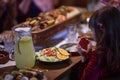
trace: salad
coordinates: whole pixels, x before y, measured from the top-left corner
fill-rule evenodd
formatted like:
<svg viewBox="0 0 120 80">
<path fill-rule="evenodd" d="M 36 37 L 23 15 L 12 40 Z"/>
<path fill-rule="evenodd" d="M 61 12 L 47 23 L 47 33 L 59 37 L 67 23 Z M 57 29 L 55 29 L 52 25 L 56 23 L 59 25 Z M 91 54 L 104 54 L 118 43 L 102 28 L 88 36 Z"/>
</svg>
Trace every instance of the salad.
<svg viewBox="0 0 120 80">
<path fill-rule="evenodd" d="M 67 51 L 61 48 L 53 47 L 48 47 L 50 48 L 46 48 L 42 50 L 41 50 L 38 52 L 36 52 L 37 61 L 38 60 L 46 62 L 57 62 L 68 59 L 70 55 Z"/>
</svg>

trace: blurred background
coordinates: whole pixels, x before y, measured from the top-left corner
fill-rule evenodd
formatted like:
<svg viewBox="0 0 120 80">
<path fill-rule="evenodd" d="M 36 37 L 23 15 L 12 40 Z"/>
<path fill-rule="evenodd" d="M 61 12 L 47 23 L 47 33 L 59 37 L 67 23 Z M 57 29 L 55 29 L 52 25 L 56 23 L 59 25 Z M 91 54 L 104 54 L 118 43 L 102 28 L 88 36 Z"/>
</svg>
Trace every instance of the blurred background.
<svg viewBox="0 0 120 80">
<path fill-rule="evenodd" d="M 34 17 L 39 16 L 37 15 L 41 12 L 46 12 L 54 9 L 59 7 L 63 5 L 69 6 L 73 6 L 77 7 L 86 8 L 91 11 L 93 10 L 95 5 L 100 1 L 98 0 L 61 0 L 63 1 L 59 0 L 0 0 L 0 33 L 1 33 L 5 30 L 9 30 L 15 25 L 25 21 L 26 19 L 26 18 L 30 17 Z"/>
</svg>

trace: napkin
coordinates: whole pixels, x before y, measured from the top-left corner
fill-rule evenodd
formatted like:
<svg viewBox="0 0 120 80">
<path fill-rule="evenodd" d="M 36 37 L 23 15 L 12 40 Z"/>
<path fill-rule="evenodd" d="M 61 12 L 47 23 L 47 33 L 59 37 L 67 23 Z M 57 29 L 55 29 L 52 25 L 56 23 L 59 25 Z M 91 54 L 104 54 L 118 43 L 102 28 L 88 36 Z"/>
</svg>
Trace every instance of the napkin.
<svg viewBox="0 0 120 80">
<path fill-rule="evenodd" d="M 4 64 L 0 64 L 0 68 L 2 68 L 10 66 L 15 66 L 16 65 L 15 61 L 13 61 L 9 60 L 8 62 Z"/>
</svg>

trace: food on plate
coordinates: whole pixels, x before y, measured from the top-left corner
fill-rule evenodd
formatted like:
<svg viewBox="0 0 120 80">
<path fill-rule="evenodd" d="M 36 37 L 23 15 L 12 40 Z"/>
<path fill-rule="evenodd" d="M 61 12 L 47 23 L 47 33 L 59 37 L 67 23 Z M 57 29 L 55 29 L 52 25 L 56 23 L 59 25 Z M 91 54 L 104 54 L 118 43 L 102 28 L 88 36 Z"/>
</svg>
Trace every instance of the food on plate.
<svg viewBox="0 0 120 80">
<path fill-rule="evenodd" d="M 71 55 L 65 50 L 61 48 L 58 48 L 60 54 L 67 56 Z"/>
<path fill-rule="evenodd" d="M 58 53 L 57 56 L 58 59 L 63 60 L 70 58 L 69 57 L 69 56 L 61 54 L 62 53 Z"/>
<path fill-rule="evenodd" d="M 48 62 L 57 62 L 68 59 L 70 55 L 67 51 L 61 48 L 53 47 L 48 47 L 50 48 L 46 48 L 38 52 L 36 52 L 37 58 L 38 60 Z"/>
<path fill-rule="evenodd" d="M 44 80 L 44 76 L 45 77 L 43 72 L 37 69 L 21 69 L 17 71 L 8 72 L 4 73 L 2 78 L 4 78 L 1 80 Z"/>
</svg>

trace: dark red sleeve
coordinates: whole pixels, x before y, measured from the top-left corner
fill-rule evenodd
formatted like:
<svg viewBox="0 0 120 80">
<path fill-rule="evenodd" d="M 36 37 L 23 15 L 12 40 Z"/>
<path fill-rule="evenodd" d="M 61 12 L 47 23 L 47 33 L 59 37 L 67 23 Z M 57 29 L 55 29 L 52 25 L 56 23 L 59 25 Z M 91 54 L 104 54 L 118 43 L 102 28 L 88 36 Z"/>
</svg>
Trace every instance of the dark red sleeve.
<svg viewBox="0 0 120 80">
<path fill-rule="evenodd" d="M 80 80 L 99 80 L 97 79 L 101 76 L 102 70 L 98 65 L 99 55 L 95 53 L 94 52 L 91 56 L 89 61 L 87 65 L 84 69 L 83 74 Z"/>
</svg>

